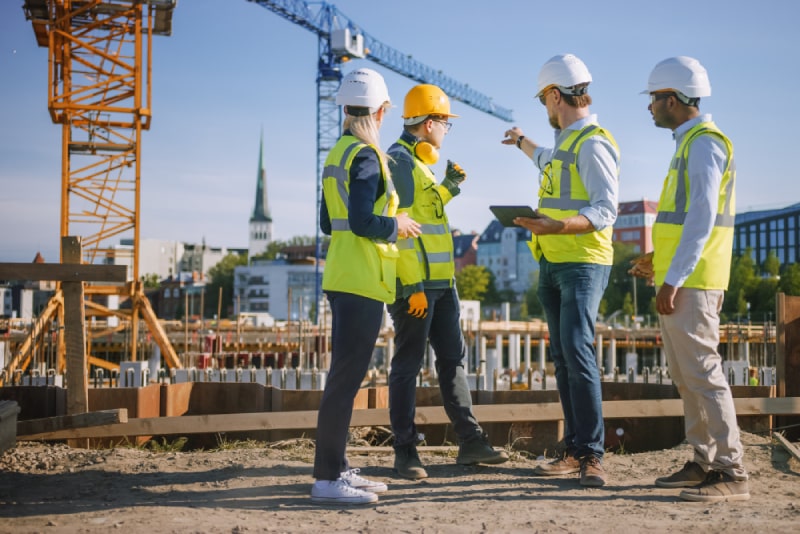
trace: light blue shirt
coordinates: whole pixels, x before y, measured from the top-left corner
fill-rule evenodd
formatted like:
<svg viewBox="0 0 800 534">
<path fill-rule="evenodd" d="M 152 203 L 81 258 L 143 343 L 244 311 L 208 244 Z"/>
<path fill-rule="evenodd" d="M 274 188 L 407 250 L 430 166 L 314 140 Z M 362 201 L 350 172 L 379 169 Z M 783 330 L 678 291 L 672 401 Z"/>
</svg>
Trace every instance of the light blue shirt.
<svg viewBox="0 0 800 534">
<path fill-rule="evenodd" d="M 716 218 L 721 182 L 728 160 L 727 148 L 722 140 L 716 135 L 700 135 L 693 140 L 688 156 L 687 167 L 689 178 L 689 209 L 685 219 L 680 240 L 674 256 L 667 271 L 664 282 L 675 287 L 680 287 L 694 270 L 713 229 Z M 712 122 L 711 114 L 703 114 L 682 124 L 673 131 L 677 151 L 686 133 L 700 122 Z"/>
<path fill-rule="evenodd" d="M 617 217 L 619 179 L 619 152 L 604 136 L 594 135 L 584 141 L 578 153 L 576 165 L 583 185 L 589 197 L 589 205 L 578 212 L 587 218 L 597 231 L 613 225 Z M 555 147 L 559 146 L 562 141 L 575 130 L 580 130 L 591 124 L 598 124 L 596 115 L 592 114 L 571 124 L 562 130 L 555 129 Z M 537 147 L 534 151 L 533 161 L 541 171 L 552 158 L 553 148 Z"/>
</svg>

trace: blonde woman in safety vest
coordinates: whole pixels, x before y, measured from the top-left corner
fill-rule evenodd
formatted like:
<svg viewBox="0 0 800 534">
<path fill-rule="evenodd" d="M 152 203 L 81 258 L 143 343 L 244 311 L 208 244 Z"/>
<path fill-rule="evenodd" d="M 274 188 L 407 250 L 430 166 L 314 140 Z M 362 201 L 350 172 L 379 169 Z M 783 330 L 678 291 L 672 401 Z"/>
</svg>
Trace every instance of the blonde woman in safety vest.
<svg viewBox="0 0 800 534">
<path fill-rule="evenodd" d="M 730 274 L 735 212 L 735 170 L 733 146 L 708 115 L 699 112 L 699 99 L 712 95 L 706 68 L 693 58 L 678 55 L 658 63 L 651 72 L 645 93 L 650 95 L 649 110 L 656 126 L 672 130 L 676 148 L 662 190 L 652 234 L 654 251 L 633 260 L 630 274 L 655 280 L 656 303 L 670 375 L 683 400 L 686 438 L 694 450 L 693 459 L 676 473 L 655 479 L 657 487 L 686 488 L 679 495 L 683 500 L 708 502 L 749 499 L 748 475 L 743 465 L 743 452 L 732 395 L 722 369 L 722 361 L 719 352 L 719 315 Z"/>
<path fill-rule="evenodd" d="M 390 167 L 400 200 L 400 209 L 422 225 L 420 236 L 397 241 L 401 256 L 398 264 L 397 299 L 388 308 L 393 320 L 395 335 L 395 352 L 392 358 L 389 385 L 390 420 L 394 437 L 395 471 L 401 478 L 418 479 L 428 477 L 417 453 L 418 432 L 414 422 L 416 381 L 422 367 L 428 340 L 435 353 L 435 365 L 444 407 L 459 440 L 458 464 L 496 464 L 508 461 L 508 454 L 492 447 L 473 413 L 471 395 L 465 372 L 466 348 L 461 328 L 459 299 L 455 286 L 454 244 L 444 206 L 459 193 L 466 174 L 460 166 L 448 161 L 442 181 L 437 181 L 430 167 L 438 161 L 440 148 L 451 125 L 449 120 L 458 116 L 451 113 L 449 99 L 439 86 L 421 83 L 407 93 L 404 103 L 404 129 L 402 135 L 389 149 Z"/>
<path fill-rule="evenodd" d="M 395 281 L 398 252 L 395 242 L 399 239 L 419 235 L 419 225 L 406 214 L 396 214 L 398 201 L 386 162 L 386 157 L 379 147 L 379 129 L 390 103 L 387 87 L 381 75 L 370 69 L 362 68 L 349 73 L 342 81 L 336 100 L 345 113 L 344 133 L 329 153 L 323 173 L 323 194 L 320 209 L 320 228 L 331 237 L 322 284 L 332 311 L 332 354 L 330 368 L 318 414 L 313 475 L 316 480 L 311 489 L 311 501 L 318 503 L 349 505 L 377 502 L 377 493 L 387 491 L 386 484 L 361 477 L 358 470 L 350 467 L 345 453 L 347 437 L 355 397 L 367 372 L 382 321 L 384 305 L 395 301 Z"/>
<path fill-rule="evenodd" d="M 533 473 L 542 476 L 561 476 L 579 472 L 582 486 L 603 486 L 607 480 L 602 463 L 605 437 L 602 409 L 600 376 L 594 349 L 595 325 L 601 299 L 607 285 L 613 261 L 612 228 L 617 216 L 619 161 L 619 150 L 614 139 L 589 110 L 592 100 L 587 90 L 592 78 L 585 64 L 572 53 L 553 57 L 539 71 L 537 97 L 546 109 L 550 124 L 555 130 L 555 149 L 541 148 L 516 126 L 505 132 L 504 144 L 515 146 L 534 161 L 540 171 L 538 218 L 518 218 L 513 221 L 531 232 L 530 249 L 540 265 L 538 294 L 547 318 L 551 351 L 561 403 L 565 418 L 564 441 L 565 454 L 548 463 L 537 466 Z"/>
</svg>

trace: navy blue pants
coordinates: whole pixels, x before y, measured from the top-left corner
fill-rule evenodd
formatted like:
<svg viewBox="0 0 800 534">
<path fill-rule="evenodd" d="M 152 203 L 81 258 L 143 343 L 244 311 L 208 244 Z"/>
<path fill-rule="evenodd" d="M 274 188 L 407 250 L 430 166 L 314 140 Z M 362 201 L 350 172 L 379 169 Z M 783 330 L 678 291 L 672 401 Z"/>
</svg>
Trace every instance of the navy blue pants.
<svg viewBox="0 0 800 534">
<path fill-rule="evenodd" d="M 394 446 L 400 446 L 417 442 L 417 430 L 414 422 L 416 379 L 422 367 L 428 338 L 435 353 L 435 365 L 445 410 L 454 427 L 455 432 L 461 441 L 469 439 L 482 431 L 472 411 L 472 402 L 464 365 L 466 358 L 466 348 L 460 324 L 460 313 L 458 297 L 455 287 L 443 289 L 425 289 L 429 312 L 425 318 L 417 318 L 408 314 L 408 299 L 399 299 L 388 308 L 394 322 L 395 336 L 395 353 L 392 359 L 389 386 L 390 419 L 394 436 Z"/>
<path fill-rule="evenodd" d="M 332 314 L 331 364 L 318 414 L 315 457 L 313 476 L 318 480 L 336 480 L 349 466 L 346 456 L 346 443 L 353 409 L 354 399 L 368 370 L 382 322 L 384 303 L 376 300 L 348 293 L 336 292 L 326 292 Z"/>
</svg>

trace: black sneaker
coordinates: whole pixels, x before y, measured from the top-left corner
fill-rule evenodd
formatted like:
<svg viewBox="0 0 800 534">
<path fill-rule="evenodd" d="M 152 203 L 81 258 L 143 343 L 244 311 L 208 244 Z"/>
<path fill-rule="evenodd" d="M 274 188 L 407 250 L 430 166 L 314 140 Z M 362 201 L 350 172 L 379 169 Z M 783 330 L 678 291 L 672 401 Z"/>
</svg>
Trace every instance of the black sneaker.
<svg viewBox="0 0 800 534">
<path fill-rule="evenodd" d="M 664 488 L 671 488 L 694 487 L 702 483 L 705 479 L 706 473 L 698 463 L 691 461 L 687 461 L 682 469 L 668 476 L 660 477 L 655 480 L 655 485 Z"/>
<path fill-rule="evenodd" d="M 505 451 L 499 450 L 495 450 L 489 443 L 488 438 L 483 432 L 460 444 L 456 463 L 463 465 L 486 464 L 498 464 L 506 462 L 510 459 Z"/>
<path fill-rule="evenodd" d="M 428 475 L 422 464 L 417 451 L 416 447 L 413 443 L 411 444 L 394 447 L 395 451 L 394 471 L 401 477 L 406 479 L 415 480 L 427 478 Z"/>
</svg>

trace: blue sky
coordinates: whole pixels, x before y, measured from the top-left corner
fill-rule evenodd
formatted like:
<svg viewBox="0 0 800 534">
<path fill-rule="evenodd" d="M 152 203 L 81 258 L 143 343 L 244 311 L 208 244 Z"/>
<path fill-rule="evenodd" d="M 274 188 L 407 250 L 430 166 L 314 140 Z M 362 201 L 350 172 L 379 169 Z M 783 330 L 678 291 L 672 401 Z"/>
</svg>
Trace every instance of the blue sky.
<svg viewBox="0 0 800 534">
<path fill-rule="evenodd" d="M 333 3 L 374 38 L 478 90 L 514 112 L 514 124 L 539 143 L 553 143 L 544 109 L 533 97 L 539 67 L 554 54 L 570 52 L 582 58 L 592 73 L 593 111 L 616 138 L 621 148 L 620 198 L 624 201 L 657 198 L 674 145 L 669 131 L 655 128 L 647 110 L 647 97 L 640 94 L 655 63 L 674 54 L 697 57 L 708 70 L 714 93 L 700 105 L 734 141 L 738 163 L 738 211 L 781 207 L 798 201 L 796 168 L 792 172 L 796 144 L 788 118 L 780 111 L 800 86 L 800 38 L 796 29 L 800 3 L 793 0 L 694 2 L 690 8 L 663 2 L 575 0 L 568 5 L 522 0 L 489 3 L 475 0 L 407 0 L 398 4 L 366 0 L 340 0 Z M 247 247 L 248 221 L 254 202 L 260 130 L 264 131 L 266 172 L 275 239 L 315 234 L 317 38 L 314 34 L 246 0 L 180 0 L 174 13 L 172 36 L 153 39 L 152 127 L 142 135 L 141 237 L 232 247 Z M 47 106 L 47 50 L 38 47 L 19 0 L 3 0 L 0 9 L 0 261 L 31 261 L 38 250 L 50 261 L 58 261 L 60 188 L 61 129 L 50 121 Z M 453 228 L 481 233 L 492 219 L 489 204 L 536 203 L 537 174 L 534 165 L 516 149 L 499 143 L 509 124 L 454 101 L 453 111 L 458 114 L 434 171 L 440 176 L 447 158 L 459 163 L 469 174 L 460 194 L 447 208 Z M 400 135 L 403 97 L 414 82 L 363 60 L 344 67 L 369 66 L 384 74 L 395 106 L 380 132 L 384 149 Z"/>
</svg>

